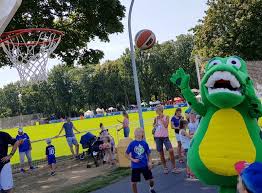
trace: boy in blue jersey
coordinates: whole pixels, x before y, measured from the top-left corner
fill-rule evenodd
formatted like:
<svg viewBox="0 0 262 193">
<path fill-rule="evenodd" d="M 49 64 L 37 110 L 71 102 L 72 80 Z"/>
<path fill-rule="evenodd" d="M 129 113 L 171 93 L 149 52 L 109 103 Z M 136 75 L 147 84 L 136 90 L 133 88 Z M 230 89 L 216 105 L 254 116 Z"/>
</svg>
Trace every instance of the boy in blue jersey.
<svg viewBox="0 0 262 193">
<path fill-rule="evenodd" d="M 48 163 L 49 166 L 51 171 L 51 176 L 54 176 L 55 174 L 56 161 L 55 152 L 55 148 L 51 143 L 51 139 L 46 139 L 47 146 L 46 149 L 46 156 Z"/>
<path fill-rule="evenodd" d="M 142 173 L 145 179 L 145 180 L 149 181 L 150 191 L 150 193 L 156 193 L 154 189 L 154 182 L 151 170 L 152 169 L 152 165 L 151 158 L 150 156 L 151 152 L 147 143 L 143 140 L 143 136 L 144 132 L 141 128 L 139 128 L 135 130 L 135 140 L 130 143 L 126 151 L 126 157 L 131 161 L 132 175 L 131 177 L 132 189 L 134 193 L 138 193 L 137 186 L 137 182 L 141 182 L 141 175 Z"/>
</svg>

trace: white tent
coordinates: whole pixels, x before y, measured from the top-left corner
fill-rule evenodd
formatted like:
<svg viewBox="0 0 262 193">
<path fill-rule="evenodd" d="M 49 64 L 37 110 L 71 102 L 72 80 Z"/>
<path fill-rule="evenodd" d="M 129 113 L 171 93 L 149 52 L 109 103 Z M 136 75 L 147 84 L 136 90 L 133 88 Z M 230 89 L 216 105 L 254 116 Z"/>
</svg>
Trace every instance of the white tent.
<svg viewBox="0 0 262 193">
<path fill-rule="evenodd" d="M 159 105 L 161 102 L 157 100 L 157 101 L 152 102 L 151 100 L 149 103 L 149 105 L 152 106 Z"/>
<path fill-rule="evenodd" d="M 111 112 L 116 112 L 118 110 L 116 108 L 112 107 L 108 108 L 108 111 Z"/>
<path fill-rule="evenodd" d="M 104 114 L 104 109 L 97 108 L 96 111 L 97 114 Z"/>
<path fill-rule="evenodd" d="M 87 110 L 84 114 L 84 116 L 93 116 L 94 115 L 93 111 L 88 110 L 88 112 Z"/>
</svg>

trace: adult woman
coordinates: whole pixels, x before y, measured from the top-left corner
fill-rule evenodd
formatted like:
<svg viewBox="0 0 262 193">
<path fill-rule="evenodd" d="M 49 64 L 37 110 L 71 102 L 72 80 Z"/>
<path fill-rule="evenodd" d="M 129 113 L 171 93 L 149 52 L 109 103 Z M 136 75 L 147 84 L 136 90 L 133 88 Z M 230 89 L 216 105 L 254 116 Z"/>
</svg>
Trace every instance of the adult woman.
<svg viewBox="0 0 262 193">
<path fill-rule="evenodd" d="M 179 133 L 179 124 L 181 119 L 183 119 L 182 115 L 182 111 L 181 108 L 177 108 L 174 115 L 171 120 L 171 128 L 175 130 L 176 141 L 177 141 L 178 146 L 177 148 L 179 159 L 182 160 L 182 146 Z"/>
<path fill-rule="evenodd" d="M 166 162 L 163 147 L 164 144 L 166 149 L 169 153 L 170 159 L 173 166 L 172 172 L 174 173 L 178 173 L 181 171 L 176 168 L 174 152 L 172 145 L 169 139 L 168 130 L 169 121 L 169 117 L 164 115 L 163 112 L 164 109 L 162 105 L 158 105 L 156 108 L 157 117 L 154 120 L 154 125 L 153 123 L 154 128 L 154 132 L 153 132 L 156 144 L 157 152 L 158 150 L 159 154 L 162 164 L 164 168 L 164 172 L 166 175 L 169 171 Z"/>
<path fill-rule="evenodd" d="M 124 131 L 124 137 L 129 137 L 130 130 L 129 127 L 129 117 L 127 112 L 125 110 L 123 113 L 123 117 L 124 117 L 123 121 L 119 121 L 121 124 L 122 122 L 122 127 L 119 129 L 117 130 L 119 131 L 123 129 Z"/>
</svg>

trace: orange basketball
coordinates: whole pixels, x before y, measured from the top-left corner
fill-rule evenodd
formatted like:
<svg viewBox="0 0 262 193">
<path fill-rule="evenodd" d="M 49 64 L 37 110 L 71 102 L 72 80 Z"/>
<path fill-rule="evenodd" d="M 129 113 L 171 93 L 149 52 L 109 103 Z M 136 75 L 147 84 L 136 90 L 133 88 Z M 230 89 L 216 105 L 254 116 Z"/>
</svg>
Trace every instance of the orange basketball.
<svg viewBox="0 0 262 193">
<path fill-rule="evenodd" d="M 152 48 L 156 41 L 156 39 L 155 34 L 150 30 L 144 29 L 140 31 L 136 34 L 135 39 L 135 43 L 138 48 L 142 50 L 144 50 Z"/>
</svg>

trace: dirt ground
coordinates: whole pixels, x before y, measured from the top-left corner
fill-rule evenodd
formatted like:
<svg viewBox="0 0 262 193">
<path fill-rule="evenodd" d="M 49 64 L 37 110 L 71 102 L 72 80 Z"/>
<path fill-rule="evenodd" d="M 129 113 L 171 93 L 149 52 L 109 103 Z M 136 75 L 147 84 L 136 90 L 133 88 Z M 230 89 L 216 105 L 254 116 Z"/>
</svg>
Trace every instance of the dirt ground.
<svg viewBox="0 0 262 193">
<path fill-rule="evenodd" d="M 64 190 L 70 191 L 73 187 L 77 187 L 77 185 L 87 182 L 90 179 L 99 176 L 103 175 L 107 175 L 113 169 L 117 167 L 117 166 L 102 165 L 98 167 L 87 168 L 87 161 L 82 161 L 76 160 L 70 159 L 72 160 L 67 160 L 59 161 L 57 165 L 56 174 L 55 176 L 50 176 L 50 172 L 47 165 L 41 165 L 36 169 L 32 171 L 28 171 L 24 174 L 18 173 L 13 174 L 14 180 L 15 189 L 15 193 L 58 193 L 66 191 Z M 154 165 L 160 164 L 160 159 L 159 161 L 158 155 L 156 151 L 152 151 L 152 156 Z M 167 152 L 166 154 L 166 155 L 168 159 Z"/>
<path fill-rule="evenodd" d="M 89 179 L 101 175 L 103 175 L 112 170 L 112 166 L 105 165 L 97 168 L 94 167 L 90 168 L 86 168 L 87 162 L 84 161 L 69 160 L 62 162 L 57 164 L 57 172 L 56 176 L 51 176 L 47 166 L 41 166 L 33 171 L 29 171 L 23 174 L 21 173 L 14 174 L 15 193 L 46 193 L 59 192 L 65 190 L 65 189 L 70 190 L 70 188 L 78 184 L 85 182 Z"/>
</svg>

